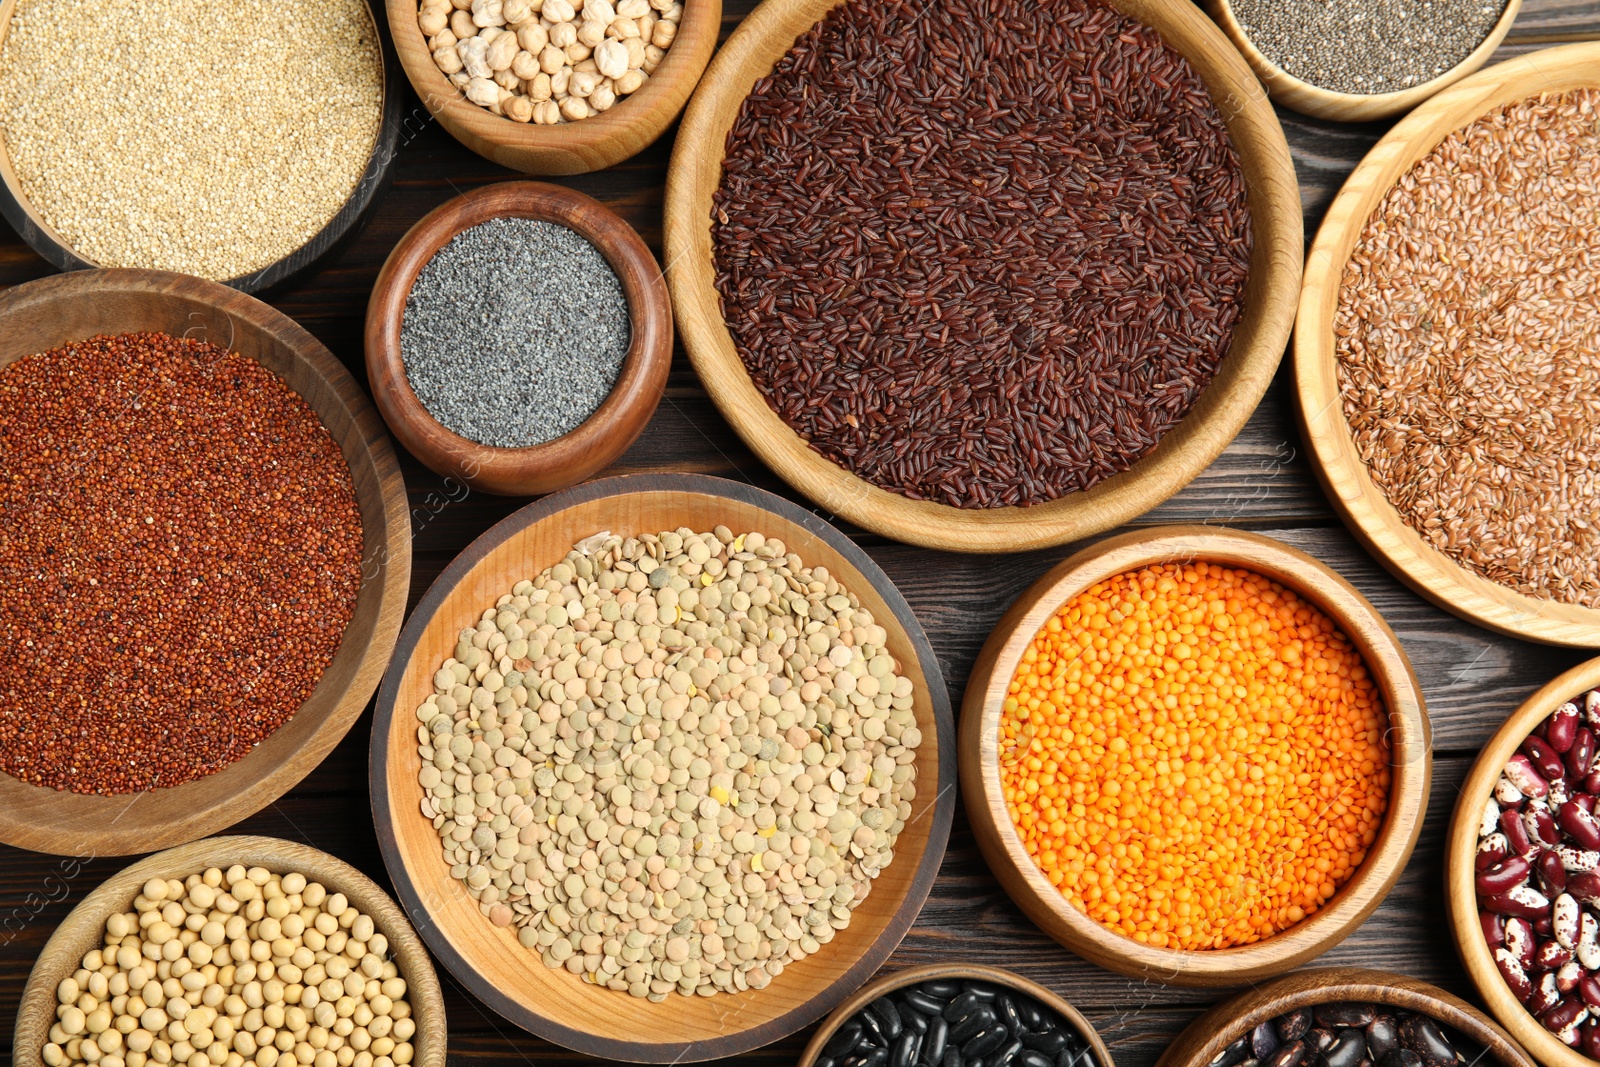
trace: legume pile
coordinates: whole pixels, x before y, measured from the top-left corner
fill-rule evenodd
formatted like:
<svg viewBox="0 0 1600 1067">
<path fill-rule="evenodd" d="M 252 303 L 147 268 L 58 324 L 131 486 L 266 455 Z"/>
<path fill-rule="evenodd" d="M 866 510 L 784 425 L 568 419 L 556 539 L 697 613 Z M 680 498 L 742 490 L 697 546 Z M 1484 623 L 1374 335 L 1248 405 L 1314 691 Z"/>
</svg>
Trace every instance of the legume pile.
<svg viewBox="0 0 1600 1067">
<path fill-rule="evenodd" d="M 78 255 L 102 267 L 155 267 L 224 281 L 249 275 L 296 251 L 331 221 L 356 189 L 372 154 L 379 128 L 383 85 L 382 55 L 369 11 L 363 0 L 234 0 L 222 18 L 211 4 L 163 0 L 19 0 L 0 51 L 0 130 L 22 191 L 33 207 Z"/>
<path fill-rule="evenodd" d="M 213 773 L 243 757 L 292 716 L 310 694 L 339 647 L 362 581 L 363 532 L 351 477 L 342 453 L 308 404 L 273 374 L 248 357 L 196 340 L 147 333 L 95 338 L 18 360 L 0 371 L 0 663 L 0 771 L 35 784 L 83 793 L 120 794 L 173 786 Z M 86 660 L 86 634 L 94 634 L 92 655 Z"/>
<path fill-rule="evenodd" d="M 916 751 L 922 740 L 913 709 L 913 686 L 886 649 L 887 632 L 824 567 L 807 567 L 777 539 L 719 528 L 707 534 L 684 529 L 639 538 L 597 534 L 534 579 L 519 583 L 467 630 L 434 677 L 434 693 L 417 709 L 422 811 L 441 835 L 445 859 L 495 926 L 517 926 L 520 943 L 584 980 L 648 999 L 764 988 L 789 963 L 816 952 L 849 923 L 913 813 Z"/>
<path fill-rule="evenodd" d="M 1529 735 L 1506 765 L 1481 815 L 1475 867 L 1475 886 L 1483 931 L 1497 966 L 1516 999 L 1562 1042 L 1600 1058 L 1600 822 L 1594 811 L 1600 792 L 1600 691 L 1591 691 L 1579 699 L 1562 704 Z"/>
<path fill-rule="evenodd" d="M 344 897 L 297 873 L 278 874 L 234 864 L 225 871 L 214 867 L 181 880 L 156 878 L 147 882 L 128 910 L 109 916 L 103 946 L 87 951 L 78 970 L 58 986 L 56 1018 L 41 1056 L 48 1067 L 142 1067 L 171 1064 L 211 1067 L 403 1067 L 412 1061 L 414 1029 L 405 980 L 388 957 L 388 939 Z"/>
<path fill-rule="evenodd" d="M 726 323 L 754 380 L 774 410 L 822 455 L 890 492 L 970 508 L 1034 504 L 1086 489 L 1136 463 L 1183 417 L 1215 374 L 1239 321 L 1252 239 L 1243 172 L 1222 120 L 1194 69 L 1152 31 L 1095 0 L 943 0 L 931 14 L 921 2 L 846 3 L 805 34 L 747 98 L 728 136 L 723 178 L 712 208 L 716 279 Z"/>
<path fill-rule="evenodd" d="M 518 122 L 546 125 L 580 120 L 607 111 L 624 97 L 640 90 L 657 70 L 676 37 L 685 5 L 677 0 L 585 0 L 422 0 L 417 22 L 437 66 L 471 102 Z"/>
<path fill-rule="evenodd" d="M 1427 1016 L 1386 1005 L 1349 1002 L 1330 1002 L 1295 1010 L 1262 1023 L 1227 1046 L 1207 1067 L 1360 1067 L 1364 1063 L 1379 1067 L 1453 1067 L 1470 1061 L 1459 1045 L 1472 1051 L 1466 1042 Z"/>
<path fill-rule="evenodd" d="M 1207 950 L 1251 943 L 1288 928 L 1322 907 L 1360 865 L 1382 826 L 1389 782 L 1388 718 L 1361 658 L 1331 619 L 1281 585 L 1248 571 L 1199 562 L 1145 567 L 1096 584 L 1064 604 L 1034 639 L 1012 681 L 1001 719 L 1001 777 L 1009 812 L 1031 857 L 1072 904 L 1114 932 L 1160 947 Z"/>
<path fill-rule="evenodd" d="M 462 232 L 439 250 L 422 269 L 408 296 L 402 322 L 401 350 L 407 381 L 429 414 L 455 433 L 484 445 L 516 449 L 544 443 L 574 430 L 600 407 L 617 381 L 631 342 L 631 321 L 621 281 L 602 254 L 580 234 L 552 222 L 499 217 Z"/>
<path fill-rule="evenodd" d="M 1388 500 L 1428 544 L 1485 578 L 1537 598 L 1600 607 L 1600 315 L 1594 271 L 1600 249 L 1600 90 L 1586 89 L 1563 95 L 1542 95 L 1500 108 L 1451 135 L 1400 179 L 1368 220 L 1342 278 L 1334 332 L 1343 410 L 1363 462 Z"/>
<path fill-rule="evenodd" d="M 938 1067 L 1091 1067 L 1095 1060 L 1081 1035 L 1054 1011 L 1020 991 L 979 980 L 940 979 L 885 993 L 852 1016 L 826 1043 L 815 1067 L 910 1067 L 914 1064 Z"/>
<path fill-rule="evenodd" d="M 1464 61 L 1489 35 L 1505 8 L 1503 0 L 1231 0 L 1232 11 L 1251 43 L 1272 63 L 1298 79 L 1335 92 L 1366 95 L 1400 91 L 1439 77 Z"/>
</svg>

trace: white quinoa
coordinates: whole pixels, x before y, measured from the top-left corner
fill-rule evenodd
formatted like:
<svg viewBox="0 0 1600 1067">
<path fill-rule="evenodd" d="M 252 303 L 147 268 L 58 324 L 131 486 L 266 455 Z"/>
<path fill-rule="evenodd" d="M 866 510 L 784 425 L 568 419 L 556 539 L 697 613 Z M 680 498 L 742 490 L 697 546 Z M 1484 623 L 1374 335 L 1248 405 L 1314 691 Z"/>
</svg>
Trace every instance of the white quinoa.
<svg viewBox="0 0 1600 1067">
<path fill-rule="evenodd" d="M 0 51 L 0 130 L 26 200 L 79 256 L 99 265 L 162 268 L 225 281 L 260 270 L 299 248 L 333 218 L 353 192 L 370 158 L 380 123 L 383 62 L 369 11 L 362 0 L 239 0 L 224 6 L 167 0 L 19 0 Z"/>
</svg>

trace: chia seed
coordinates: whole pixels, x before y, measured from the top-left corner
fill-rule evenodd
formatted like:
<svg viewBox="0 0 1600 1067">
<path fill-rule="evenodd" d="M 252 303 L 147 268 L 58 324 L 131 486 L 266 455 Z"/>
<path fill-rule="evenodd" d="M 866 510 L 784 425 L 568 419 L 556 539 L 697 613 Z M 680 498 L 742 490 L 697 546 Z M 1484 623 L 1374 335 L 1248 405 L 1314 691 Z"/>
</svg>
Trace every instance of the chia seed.
<svg viewBox="0 0 1600 1067">
<path fill-rule="evenodd" d="M 621 281 L 600 252 L 585 237 L 559 224 L 516 218 L 493 219 L 456 235 L 423 267 L 407 299 L 401 330 L 401 357 L 410 386 L 430 415 L 456 434 L 488 447 L 521 448 L 549 442 L 576 429 L 603 403 L 618 377 L 631 341 L 631 322 Z"/>
<path fill-rule="evenodd" d="M 1442 75 L 1467 58 L 1489 34 L 1505 9 L 1503 0 L 1232 0 L 1233 14 L 1254 46 L 1270 61 L 1294 77 L 1324 89 L 1351 94 L 1374 95 L 1408 89 Z"/>
</svg>

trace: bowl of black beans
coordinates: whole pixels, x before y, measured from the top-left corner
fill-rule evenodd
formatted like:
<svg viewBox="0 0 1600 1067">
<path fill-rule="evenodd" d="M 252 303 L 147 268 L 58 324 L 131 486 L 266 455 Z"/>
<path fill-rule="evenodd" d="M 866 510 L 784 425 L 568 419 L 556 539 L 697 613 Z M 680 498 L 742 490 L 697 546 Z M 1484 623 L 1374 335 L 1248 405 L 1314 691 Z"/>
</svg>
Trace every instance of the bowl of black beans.
<svg viewBox="0 0 1600 1067">
<path fill-rule="evenodd" d="M 1504 1067 L 1533 1067 L 1533 1061 L 1507 1032 L 1470 1004 L 1432 985 L 1394 973 L 1360 968 L 1325 968 L 1298 972 L 1225 1000 L 1196 1019 L 1168 1048 L 1155 1067 L 1464 1067 L 1497 1063 Z"/>
<path fill-rule="evenodd" d="M 1090 1023 L 1068 1003 L 1038 984 L 1004 969 L 974 964 L 953 963 L 911 967 L 873 980 L 840 1006 L 819 1027 L 798 1063 L 802 1067 L 1115 1067 L 1110 1054 Z"/>
</svg>

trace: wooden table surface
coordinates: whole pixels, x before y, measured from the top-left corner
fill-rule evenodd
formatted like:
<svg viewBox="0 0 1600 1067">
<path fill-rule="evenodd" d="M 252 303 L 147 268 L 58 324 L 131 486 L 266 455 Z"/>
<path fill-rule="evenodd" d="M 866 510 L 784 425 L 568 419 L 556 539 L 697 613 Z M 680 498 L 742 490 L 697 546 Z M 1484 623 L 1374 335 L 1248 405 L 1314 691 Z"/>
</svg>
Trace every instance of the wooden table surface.
<svg viewBox="0 0 1600 1067">
<path fill-rule="evenodd" d="M 1138 523 L 1209 522 L 1261 531 L 1309 551 L 1342 573 L 1374 602 L 1399 635 L 1424 686 L 1436 744 L 1433 792 L 1421 841 L 1399 884 L 1366 925 L 1318 963 L 1379 966 L 1422 978 L 1472 998 L 1445 925 L 1441 847 L 1457 790 L 1475 753 L 1517 703 L 1585 655 L 1501 638 L 1430 606 L 1396 582 L 1345 531 L 1315 482 L 1294 424 L 1288 360 L 1258 411 L 1221 458 L 1178 495 Z M 958 813 L 943 870 L 920 918 L 887 967 L 965 958 L 1014 968 L 1064 995 L 1095 1023 L 1121 1067 L 1149 1067 L 1176 1033 L 1218 995 L 1131 981 L 1094 967 L 1045 938 L 1004 895 L 977 853 L 963 816 Z M 365 382 L 360 335 L 369 289 L 390 247 L 424 213 L 462 190 L 515 176 L 467 151 L 439 127 L 409 93 L 394 180 L 362 234 L 271 302 L 316 334 Z M 990 629 L 1010 601 L 1045 570 L 1081 545 L 1016 556 L 972 557 L 929 552 L 850 530 L 898 585 L 928 631 L 956 705 L 971 665 Z M 16 1005 L 33 960 L 67 910 L 129 859 L 48 857 L 0 847 L 0 1057 L 8 1057 Z M 340 747 L 293 792 L 235 829 L 303 841 L 336 854 L 386 884 L 371 822 L 365 779 L 371 709 Z M 741 479 L 792 497 L 792 493 L 755 459 L 716 412 L 679 350 L 661 408 L 639 440 L 608 473 L 690 471 Z M 470 540 L 527 501 L 447 491 L 442 481 L 402 452 L 416 538 L 412 603 Z M 1280 112 L 1300 180 L 1308 242 L 1339 185 L 1388 124 L 1340 125 Z M 514 1028 L 469 996 L 441 970 L 448 1001 L 452 1061 L 457 1065 L 593 1063 Z M 639 157 L 609 171 L 564 181 L 608 203 L 640 231 L 659 256 L 663 189 L 671 132 Z M 1560 41 L 1600 39 L 1600 0 L 1528 0 L 1496 62 Z M 48 267 L 7 228 L 0 232 L 0 285 L 48 274 Z M 805 1032 L 738 1060 L 745 1064 L 793 1064 Z M 754 0 L 725 0 L 725 34 L 754 6 Z"/>
</svg>

